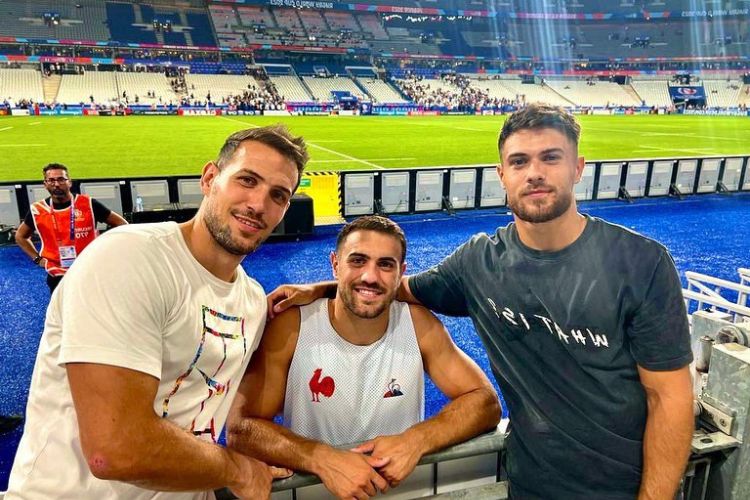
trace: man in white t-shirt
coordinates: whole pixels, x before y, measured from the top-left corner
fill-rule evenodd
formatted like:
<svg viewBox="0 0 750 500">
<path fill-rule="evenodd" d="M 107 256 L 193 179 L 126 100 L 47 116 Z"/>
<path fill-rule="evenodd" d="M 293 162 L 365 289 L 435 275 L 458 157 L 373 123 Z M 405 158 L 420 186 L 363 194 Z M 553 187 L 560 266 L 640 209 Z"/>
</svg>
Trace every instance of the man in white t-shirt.
<svg viewBox="0 0 750 500">
<path fill-rule="evenodd" d="M 267 498 L 273 476 L 288 473 L 216 444 L 243 373 L 259 341 L 267 315 L 263 289 L 239 266 L 245 256 L 256 249 L 283 218 L 308 157 L 304 142 L 280 126 L 241 130 L 228 138 L 216 160 L 205 164 L 200 182 L 204 198 L 196 216 L 185 224 L 167 223 L 123 226 L 94 241 L 74 264 L 51 299 L 31 384 L 25 429 L 12 470 L 6 499 L 72 498 L 111 499 L 213 499 L 213 489 L 228 486 L 239 498 Z"/>
<path fill-rule="evenodd" d="M 423 455 L 468 439 L 497 425 L 501 413 L 496 392 L 480 368 L 454 344 L 440 321 L 424 307 L 393 300 L 405 269 L 406 242 L 403 231 L 393 222 L 377 215 L 360 218 L 342 228 L 330 260 L 338 285 L 335 299 L 321 299 L 308 305 L 287 310 L 270 323 L 239 390 L 228 424 L 228 445 L 272 464 L 317 474 L 330 492 L 340 498 L 367 498 L 401 483 L 413 470 Z M 451 401 L 434 417 L 424 421 L 424 372 Z M 363 445 L 350 452 L 332 447 L 364 441 Z M 272 419 L 283 410 L 285 426 L 276 425 Z"/>
</svg>

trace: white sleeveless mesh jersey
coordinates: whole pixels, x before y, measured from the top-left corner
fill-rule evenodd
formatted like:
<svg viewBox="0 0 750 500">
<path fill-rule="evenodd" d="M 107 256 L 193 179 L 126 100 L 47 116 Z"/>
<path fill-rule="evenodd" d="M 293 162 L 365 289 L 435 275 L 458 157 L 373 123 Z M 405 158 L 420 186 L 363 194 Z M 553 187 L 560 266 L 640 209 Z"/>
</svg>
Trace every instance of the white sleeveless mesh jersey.
<svg viewBox="0 0 750 500">
<path fill-rule="evenodd" d="M 395 301 L 390 305 L 388 329 L 381 339 L 367 347 L 354 345 L 341 338 L 331 325 L 328 312 L 328 299 L 321 299 L 300 308 L 301 322 L 299 337 L 288 375 L 284 408 L 284 425 L 297 434 L 333 445 L 350 444 L 379 436 L 400 433 L 424 419 L 424 376 L 422 360 L 408 304 Z"/>
</svg>

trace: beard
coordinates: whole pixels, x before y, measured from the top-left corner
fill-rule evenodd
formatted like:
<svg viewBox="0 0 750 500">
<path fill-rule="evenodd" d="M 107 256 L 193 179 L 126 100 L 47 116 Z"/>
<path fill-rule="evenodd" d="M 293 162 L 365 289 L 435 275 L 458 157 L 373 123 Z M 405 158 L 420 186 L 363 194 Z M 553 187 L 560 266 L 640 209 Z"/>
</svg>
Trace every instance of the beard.
<svg viewBox="0 0 750 500">
<path fill-rule="evenodd" d="M 374 309 L 369 309 L 360 305 L 357 301 L 362 300 L 356 294 L 353 287 L 361 285 L 359 283 L 344 287 L 339 287 L 339 293 L 344 305 L 351 313 L 360 318 L 365 319 L 373 319 L 383 314 L 393 301 L 397 293 L 397 289 L 392 292 L 389 296 L 384 294 L 378 297 L 381 301 L 379 305 Z M 386 291 L 379 287 L 376 288 L 382 293 Z"/>
<path fill-rule="evenodd" d="M 217 244 L 232 255 L 244 256 L 254 252 L 268 236 L 263 237 L 253 241 L 246 243 L 234 237 L 228 224 L 221 219 L 219 212 L 214 202 L 209 200 L 207 204 L 203 219 L 210 234 Z M 243 214 L 244 216 L 255 219 L 261 224 L 265 225 L 261 218 L 254 214 Z"/>
<path fill-rule="evenodd" d="M 524 202 L 524 196 L 513 198 L 508 194 L 507 204 L 516 217 L 526 222 L 533 223 L 541 223 L 548 222 L 561 216 L 570 208 L 572 201 L 572 193 L 566 192 L 561 194 L 556 190 L 552 193 L 554 200 L 548 205 L 545 200 L 532 200 L 528 202 Z"/>
</svg>

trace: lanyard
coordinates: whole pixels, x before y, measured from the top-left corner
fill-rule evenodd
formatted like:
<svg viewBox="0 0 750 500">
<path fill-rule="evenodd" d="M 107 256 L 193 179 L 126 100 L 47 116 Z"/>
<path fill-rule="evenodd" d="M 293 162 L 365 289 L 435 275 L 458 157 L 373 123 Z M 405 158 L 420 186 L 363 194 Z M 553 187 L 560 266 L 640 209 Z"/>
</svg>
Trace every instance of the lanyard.
<svg viewBox="0 0 750 500">
<path fill-rule="evenodd" d="M 69 206 L 70 214 L 70 240 L 75 242 L 75 204 L 76 198 L 75 196 L 71 199 L 70 208 Z M 52 199 L 50 199 L 50 204 L 52 211 L 52 219 L 56 235 L 59 234 L 59 229 L 56 217 L 54 211 L 54 203 Z"/>
</svg>

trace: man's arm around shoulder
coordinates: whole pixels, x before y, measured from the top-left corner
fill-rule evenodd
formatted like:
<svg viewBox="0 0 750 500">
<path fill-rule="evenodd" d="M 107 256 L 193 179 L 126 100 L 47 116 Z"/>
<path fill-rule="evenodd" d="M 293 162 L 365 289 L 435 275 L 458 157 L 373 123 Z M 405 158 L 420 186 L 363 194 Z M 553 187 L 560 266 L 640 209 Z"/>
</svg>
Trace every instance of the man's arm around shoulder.
<svg viewBox="0 0 750 500">
<path fill-rule="evenodd" d="M 273 422 L 273 418 L 283 411 L 288 374 L 298 339 L 300 327 L 300 313 L 298 307 L 292 307 L 274 318 L 267 326 L 258 349 L 254 354 L 240 386 L 228 419 L 227 440 L 229 448 L 258 458 L 272 464 L 317 475 L 333 495 L 343 498 L 374 496 L 378 490 L 385 491 L 388 483 L 373 470 L 388 462 L 337 449 L 323 443 L 297 435 L 288 429 Z"/>
<path fill-rule="evenodd" d="M 454 344 L 442 323 L 426 308 L 412 304 L 410 308 L 425 370 L 437 386 L 451 401 L 436 415 L 411 427 L 400 435 L 378 437 L 357 448 L 361 452 L 372 452 L 378 456 L 390 459 L 390 463 L 380 470 L 391 486 L 395 486 L 411 473 L 422 456 L 454 444 L 465 441 L 496 426 L 500 418 L 500 407 L 497 395 L 488 378 L 474 362 Z"/>
</svg>

